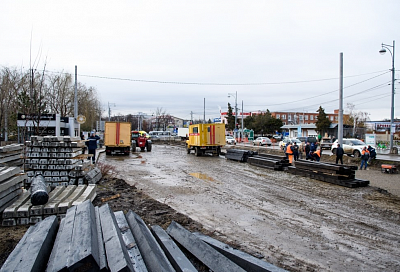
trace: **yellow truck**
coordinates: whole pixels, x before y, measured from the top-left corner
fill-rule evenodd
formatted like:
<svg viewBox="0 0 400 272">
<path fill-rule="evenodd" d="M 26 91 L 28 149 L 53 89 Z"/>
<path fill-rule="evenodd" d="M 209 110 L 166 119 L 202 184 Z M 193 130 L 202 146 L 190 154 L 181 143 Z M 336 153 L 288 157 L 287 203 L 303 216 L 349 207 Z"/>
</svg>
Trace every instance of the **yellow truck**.
<svg viewBox="0 0 400 272">
<path fill-rule="evenodd" d="M 193 149 L 196 156 L 200 156 L 204 154 L 209 153 L 219 155 L 221 151 L 221 147 L 225 145 L 225 124 L 216 123 L 218 124 L 195 124 L 189 126 L 189 138 L 186 142 L 187 153 L 190 154 Z"/>
<path fill-rule="evenodd" d="M 106 155 L 111 155 L 122 154 L 129 155 L 131 146 L 131 123 L 127 122 L 113 122 L 109 121 L 105 122 L 104 143 L 105 147 Z"/>
</svg>

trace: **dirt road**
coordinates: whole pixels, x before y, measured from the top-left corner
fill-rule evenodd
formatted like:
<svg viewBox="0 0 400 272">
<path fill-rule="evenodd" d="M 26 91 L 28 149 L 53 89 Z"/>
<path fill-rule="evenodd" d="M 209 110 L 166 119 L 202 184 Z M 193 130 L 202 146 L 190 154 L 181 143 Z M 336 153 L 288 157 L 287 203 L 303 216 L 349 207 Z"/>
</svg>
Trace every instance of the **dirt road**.
<svg viewBox="0 0 400 272">
<path fill-rule="evenodd" d="M 264 257 L 266 261 L 291 271 L 400 271 L 400 199 L 384 191 L 372 186 L 364 188 L 351 189 L 292 175 L 287 173 L 264 169 L 218 157 L 196 157 L 192 154 L 188 155 L 184 148 L 178 146 L 154 145 L 152 152 L 135 153 L 127 157 L 106 157 L 103 153 L 98 161 L 116 165 L 120 178 L 140 189 L 151 197 L 170 206 L 176 210 L 203 224 L 204 228 L 219 236 L 221 240 L 240 245 L 241 249 L 253 254 Z"/>
</svg>

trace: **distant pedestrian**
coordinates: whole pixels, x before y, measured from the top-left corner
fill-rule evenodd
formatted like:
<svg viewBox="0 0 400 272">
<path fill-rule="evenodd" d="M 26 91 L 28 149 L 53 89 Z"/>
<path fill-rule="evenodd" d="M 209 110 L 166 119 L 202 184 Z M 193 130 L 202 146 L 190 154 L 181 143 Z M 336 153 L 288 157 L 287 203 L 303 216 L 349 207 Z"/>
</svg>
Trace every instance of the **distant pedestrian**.
<svg viewBox="0 0 400 272">
<path fill-rule="evenodd" d="M 306 160 L 309 160 L 310 158 L 310 153 L 311 149 L 310 148 L 310 144 L 311 143 L 307 142 L 304 148 L 305 153 L 306 157 Z"/>
<path fill-rule="evenodd" d="M 368 164 L 371 164 L 372 160 L 376 159 L 376 152 L 375 148 L 374 148 L 369 145 L 368 146 L 367 151 L 368 149 L 369 154 L 370 158 L 369 156 Z"/>
<path fill-rule="evenodd" d="M 97 141 L 101 138 L 98 136 L 94 134 L 96 133 L 92 133 L 91 136 L 89 136 L 87 141 L 86 144 L 88 148 L 88 154 L 92 154 L 92 162 L 95 163 L 95 159 L 97 146 Z M 88 159 L 90 159 L 89 157 Z"/>
<path fill-rule="evenodd" d="M 366 147 L 364 146 L 363 150 L 361 152 L 361 164 L 360 169 L 361 171 L 363 167 L 365 164 L 365 168 L 363 169 L 367 170 L 367 168 L 368 162 L 367 164 L 369 157 L 369 153 Z"/>
<path fill-rule="evenodd" d="M 295 141 L 292 147 L 293 151 L 294 160 L 297 161 L 299 156 L 299 147 Z"/>
<path fill-rule="evenodd" d="M 316 150 L 316 144 L 313 142 L 311 142 L 310 147 L 310 151 L 315 152 Z"/>
<path fill-rule="evenodd" d="M 84 133 L 82 132 L 81 131 L 80 137 L 83 142 L 85 139 Z M 82 154 L 85 154 L 86 150 L 86 146 L 82 148 Z"/>
<path fill-rule="evenodd" d="M 340 159 L 341 164 L 343 164 L 343 158 L 344 152 L 343 148 L 339 145 L 341 144 L 338 144 L 336 150 L 336 163 L 337 165 Z"/>
</svg>

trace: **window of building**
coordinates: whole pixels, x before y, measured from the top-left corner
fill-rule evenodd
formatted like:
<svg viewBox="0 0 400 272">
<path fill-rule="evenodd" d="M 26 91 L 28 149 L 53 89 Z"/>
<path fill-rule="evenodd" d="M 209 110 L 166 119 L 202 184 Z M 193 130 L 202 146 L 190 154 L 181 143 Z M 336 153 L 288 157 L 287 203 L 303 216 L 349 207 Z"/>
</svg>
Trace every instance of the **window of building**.
<svg viewBox="0 0 400 272">
<path fill-rule="evenodd" d="M 333 121 L 334 120 L 333 116 L 330 116 L 330 120 Z"/>
<path fill-rule="evenodd" d="M 338 121 L 338 116 L 335 116 L 335 121 Z"/>
<path fill-rule="evenodd" d="M 279 119 L 280 119 L 280 114 L 276 114 L 276 118 Z"/>
<path fill-rule="evenodd" d="M 308 121 L 308 115 L 305 115 L 305 120 Z"/>
<path fill-rule="evenodd" d="M 314 117 L 315 116 L 311 115 L 310 116 L 310 120 L 314 120 L 313 116 Z"/>
<path fill-rule="evenodd" d="M 286 119 L 286 115 L 282 115 L 282 119 L 285 120 Z"/>
</svg>

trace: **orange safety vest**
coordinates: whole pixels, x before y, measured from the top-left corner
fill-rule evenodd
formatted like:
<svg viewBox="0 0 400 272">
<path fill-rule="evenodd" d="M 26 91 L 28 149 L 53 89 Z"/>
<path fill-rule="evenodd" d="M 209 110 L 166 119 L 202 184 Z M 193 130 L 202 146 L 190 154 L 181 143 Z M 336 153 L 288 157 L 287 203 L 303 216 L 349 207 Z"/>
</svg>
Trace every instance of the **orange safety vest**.
<svg viewBox="0 0 400 272">
<path fill-rule="evenodd" d="M 314 153 L 318 155 L 318 157 L 321 157 L 321 153 L 320 155 L 321 151 L 319 150 L 315 151 Z"/>
<path fill-rule="evenodd" d="M 367 150 L 362 150 L 361 155 L 365 155 L 363 154 L 368 153 L 369 155 L 369 151 Z"/>
<path fill-rule="evenodd" d="M 291 147 L 293 145 L 290 144 L 288 145 L 287 145 L 286 149 L 286 153 L 289 154 L 293 154 L 293 150 L 292 152 Z"/>
</svg>

